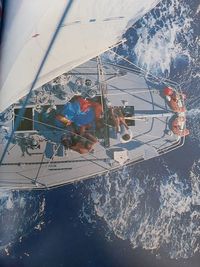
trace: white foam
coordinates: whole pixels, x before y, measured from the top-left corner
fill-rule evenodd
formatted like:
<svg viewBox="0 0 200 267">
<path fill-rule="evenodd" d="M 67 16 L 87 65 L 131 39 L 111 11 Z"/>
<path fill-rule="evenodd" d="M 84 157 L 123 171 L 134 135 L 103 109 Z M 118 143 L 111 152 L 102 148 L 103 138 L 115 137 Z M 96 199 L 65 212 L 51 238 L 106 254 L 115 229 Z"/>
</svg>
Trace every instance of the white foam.
<svg viewBox="0 0 200 267">
<path fill-rule="evenodd" d="M 198 163 L 194 165 L 187 183 L 184 183 L 182 177 L 179 177 L 178 174 L 171 174 L 165 169 L 168 173 L 168 177 L 130 177 L 129 169 L 125 168 L 113 176 L 108 176 L 104 179 L 96 186 L 94 181 L 91 187 L 91 200 L 93 204 L 96 215 L 104 219 L 110 231 L 114 232 L 119 238 L 130 240 L 133 248 L 140 247 L 150 250 L 158 250 L 162 247 L 171 258 L 186 258 L 192 256 L 195 251 L 199 251 L 198 240 L 200 233 L 199 221 L 200 217 L 200 210 L 193 205 L 200 206 L 200 181 L 197 167 Z M 154 195 L 159 196 L 156 201 L 159 205 L 157 207 L 149 201 Z M 94 222 L 87 212 L 87 218 L 89 222 Z M 160 181 L 160 185 L 156 185 L 156 181 Z M 148 183 L 150 178 L 153 183 Z M 152 185 L 151 192 L 148 191 Z"/>
<path fill-rule="evenodd" d="M 199 5 L 196 12 L 197 14 L 200 13 L 200 3 Z"/>
<path fill-rule="evenodd" d="M 14 206 L 12 196 L 9 196 L 9 197 L 6 203 L 6 208 L 9 209 L 13 209 L 13 204 Z"/>
<path fill-rule="evenodd" d="M 188 7 L 183 5 L 181 6 L 180 2 L 176 0 L 162 5 L 161 10 L 157 9 L 157 10 L 161 11 L 159 17 L 155 19 L 153 15 L 144 17 L 142 21 L 142 28 L 136 30 L 139 38 L 135 47 L 133 51 L 137 58 L 137 64 L 143 68 L 150 72 L 158 75 L 163 74 L 168 77 L 170 72 L 171 63 L 176 61 L 176 59 L 184 57 L 188 59 L 188 64 L 191 60 L 191 56 L 189 50 L 183 47 L 181 43 L 176 40 L 179 34 L 184 32 L 184 37 L 188 44 L 192 41 L 190 40 L 191 34 L 190 29 L 192 20 L 189 16 L 187 11 Z M 156 29 L 156 33 L 152 37 L 150 33 L 152 29 Z M 158 19 L 164 24 L 161 28 L 158 23 Z M 181 13 L 175 12 L 181 9 Z M 168 18 L 170 14 L 171 18 Z"/>
<path fill-rule="evenodd" d="M 17 192 L 7 191 L 3 190 L 5 191 L 0 191 L 0 200 L 1 206 L 0 211 L 1 221 L 0 225 L 1 231 L 0 239 L 1 243 L 0 250 L 4 250 L 6 251 L 10 248 L 7 248 L 11 246 L 16 242 L 21 242 L 21 238 L 34 229 L 39 230 L 43 229 L 45 225 L 43 218 L 45 211 L 45 198 L 38 198 L 37 193 L 35 197 L 29 193 Z"/>
</svg>

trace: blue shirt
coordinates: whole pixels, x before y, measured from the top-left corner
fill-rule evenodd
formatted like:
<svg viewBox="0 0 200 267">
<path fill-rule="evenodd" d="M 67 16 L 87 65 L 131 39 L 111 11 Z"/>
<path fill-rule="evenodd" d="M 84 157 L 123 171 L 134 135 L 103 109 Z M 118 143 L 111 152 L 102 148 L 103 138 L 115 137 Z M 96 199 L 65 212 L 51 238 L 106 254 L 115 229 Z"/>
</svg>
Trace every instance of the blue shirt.
<svg viewBox="0 0 200 267">
<path fill-rule="evenodd" d="M 62 112 L 61 110 L 61 115 L 65 116 L 66 118 L 75 123 L 75 125 L 80 126 L 81 126 L 92 123 L 94 120 L 95 119 L 95 115 L 94 111 L 92 107 L 91 108 L 90 106 L 86 112 L 81 111 L 80 105 L 81 104 L 77 101 L 73 102 L 68 102 L 68 103 L 64 105 Z M 63 127 L 63 123 L 62 123 L 56 119 L 55 124 L 55 125 L 59 127 Z"/>
</svg>

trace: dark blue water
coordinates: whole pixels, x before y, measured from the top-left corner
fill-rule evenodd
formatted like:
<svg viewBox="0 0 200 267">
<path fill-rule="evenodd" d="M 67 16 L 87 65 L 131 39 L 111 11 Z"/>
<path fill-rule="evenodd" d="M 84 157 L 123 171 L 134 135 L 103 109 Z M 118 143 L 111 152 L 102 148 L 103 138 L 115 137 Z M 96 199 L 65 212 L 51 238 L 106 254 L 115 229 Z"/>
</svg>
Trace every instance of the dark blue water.
<svg viewBox="0 0 200 267">
<path fill-rule="evenodd" d="M 0 267 L 16 267 L 20 266 L 29 267 L 46 266 L 53 267 L 62 266 L 109 267 L 113 266 L 122 267 L 144 267 L 171 266 L 200 267 L 200 137 L 200 123 L 199 72 L 200 68 L 199 49 L 199 18 L 200 13 L 199 0 L 185 1 L 170 0 L 161 2 L 157 7 L 126 32 L 127 43 L 115 50 L 118 54 L 127 56 L 129 60 L 157 75 L 171 79 L 181 84 L 184 91 L 187 95 L 188 123 L 191 134 L 187 139 L 184 147 L 160 158 L 151 160 L 135 166 L 121 169 L 117 172 L 106 176 L 57 189 L 44 192 L 0 192 L 1 213 L 0 228 Z M 121 64 L 127 64 L 116 57 Z M 114 59 L 108 53 L 107 58 Z"/>
</svg>

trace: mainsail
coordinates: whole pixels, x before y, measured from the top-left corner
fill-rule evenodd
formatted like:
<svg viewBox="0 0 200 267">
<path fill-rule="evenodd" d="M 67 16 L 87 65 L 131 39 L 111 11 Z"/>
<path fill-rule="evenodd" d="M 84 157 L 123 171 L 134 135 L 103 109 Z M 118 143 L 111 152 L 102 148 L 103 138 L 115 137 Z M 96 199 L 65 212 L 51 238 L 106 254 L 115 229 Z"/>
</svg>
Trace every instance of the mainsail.
<svg viewBox="0 0 200 267">
<path fill-rule="evenodd" d="M 135 22 L 158 3 L 158 0 L 82 0 L 78 1 L 73 1 L 72 5 L 59 30 L 59 33 L 36 83 L 35 88 L 39 87 L 49 81 L 65 72 L 102 53 L 118 42 L 126 28 Z M 29 90 L 56 28 L 65 8 L 68 3 L 66 0 L 34 0 L 20 0 L 16 1 L 8 0 L 6 2 L 4 27 L 1 46 L 0 77 L 0 113 L 26 94 Z"/>
</svg>

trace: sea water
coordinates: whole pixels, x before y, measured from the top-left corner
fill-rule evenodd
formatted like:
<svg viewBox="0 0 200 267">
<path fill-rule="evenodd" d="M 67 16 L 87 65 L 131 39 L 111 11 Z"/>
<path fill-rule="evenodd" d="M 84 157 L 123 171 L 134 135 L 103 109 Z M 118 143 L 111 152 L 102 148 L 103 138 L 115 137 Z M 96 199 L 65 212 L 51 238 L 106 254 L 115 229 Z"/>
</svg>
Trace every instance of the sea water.
<svg viewBox="0 0 200 267">
<path fill-rule="evenodd" d="M 109 259 L 105 257 L 110 241 L 115 240 L 112 246 L 115 250 L 122 239 L 127 252 L 131 248 L 134 253 L 138 247 L 157 256 L 169 259 L 189 259 L 200 252 L 200 123 L 199 72 L 200 68 L 199 51 L 199 25 L 200 9 L 198 1 L 163 0 L 156 8 L 141 19 L 126 32 L 127 43 L 124 44 L 115 51 L 120 55 L 126 56 L 129 60 L 157 76 L 169 78 L 179 83 L 187 97 L 187 124 L 191 134 L 182 148 L 165 156 L 131 167 L 125 167 L 114 173 L 92 180 L 48 192 L 0 192 L 0 200 L 1 204 L 0 213 L 1 217 L 0 226 L 0 242 L 2 266 L 6 266 L 8 259 L 12 262 L 25 262 L 25 266 L 36 266 L 35 263 L 51 266 L 108 266 Z M 125 65 L 121 58 L 108 54 L 108 60 L 116 60 Z M 82 259 L 82 264 L 74 263 L 78 258 Z M 100 255 L 95 251 L 95 247 L 99 249 Z M 113 255 L 117 255 L 117 251 L 113 251 Z M 101 264 L 95 263 L 97 258 Z M 99 239 L 98 244 L 94 240 Z M 98 233 L 98 238 L 94 234 Z M 70 265 L 65 265 L 66 261 Z"/>
</svg>

